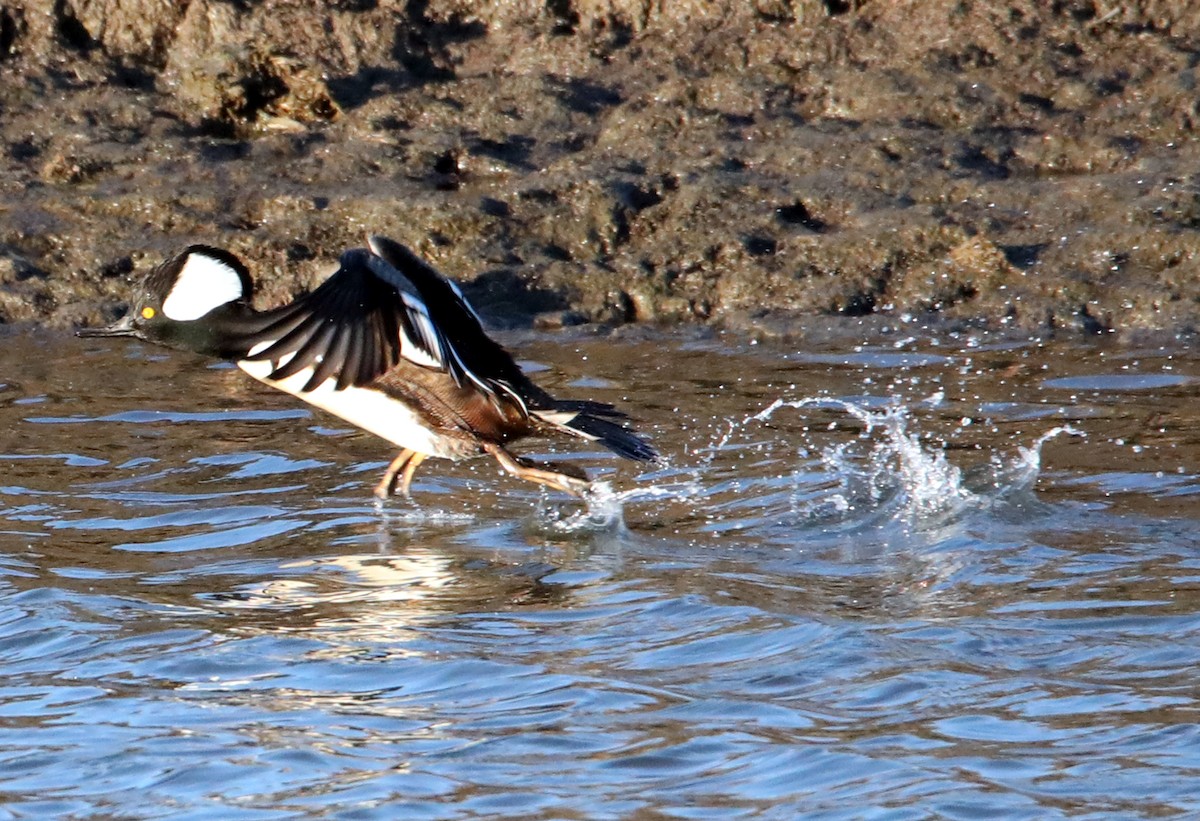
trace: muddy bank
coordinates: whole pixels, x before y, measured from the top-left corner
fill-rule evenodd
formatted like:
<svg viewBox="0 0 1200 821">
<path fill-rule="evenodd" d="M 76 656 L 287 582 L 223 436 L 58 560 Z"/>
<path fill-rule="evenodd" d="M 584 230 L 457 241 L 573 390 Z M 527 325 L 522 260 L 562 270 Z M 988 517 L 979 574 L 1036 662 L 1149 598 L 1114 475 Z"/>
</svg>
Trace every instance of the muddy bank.
<svg viewBox="0 0 1200 821">
<path fill-rule="evenodd" d="M 1032 331 L 1200 328 L 1200 87 L 1200 12 L 1190 3 L 729 0 L 725 2 L 402 2 L 351 0 L 328 4 L 126 0 L 32 0 L 0 4 L 0 319 L 67 326 L 111 316 L 128 294 L 130 277 L 189 241 L 213 242 L 243 255 L 261 280 L 259 301 L 273 304 L 325 277 L 340 250 L 380 231 L 410 244 L 461 281 L 486 313 L 502 323 L 686 321 L 786 333 L 808 314 L 917 315 Z"/>
</svg>

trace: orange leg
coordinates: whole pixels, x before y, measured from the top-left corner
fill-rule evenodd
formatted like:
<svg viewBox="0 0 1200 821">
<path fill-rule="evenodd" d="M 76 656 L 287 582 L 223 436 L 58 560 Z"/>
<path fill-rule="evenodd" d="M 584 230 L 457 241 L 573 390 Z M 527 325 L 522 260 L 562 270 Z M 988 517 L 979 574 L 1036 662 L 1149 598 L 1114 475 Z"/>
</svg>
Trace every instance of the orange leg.
<svg viewBox="0 0 1200 821">
<path fill-rule="evenodd" d="M 397 476 L 418 453 L 410 449 L 404 449 L 389 465 L 380 481 L 374 489 L 375 496 L 381 499 L 386 499 L 392 494 L 397 482 Z M 411 473 L 405 470 L 404 492 L 406 496 L 408 483 L 411 479 Z"/>
<path fill-rule="evenodd" d="M 548 486 L 578 497 L 582 497 L 589 487 L 588 481 L 561 473 L 524 464 L 502 447 L 494 443 L 484 443 L 483 447 L 485 451 L 492 455 L 506 471 L 520 478 Z"/>
<path fill-rule="evenodd" d="M 412 479 L 418 466 L 427 458 L 426 454 L 415 452 L 410 459 L 404 468 L 399 487 L 400 493 L 406 497 L 410 496 L 409 490 Z"/>
</svg>

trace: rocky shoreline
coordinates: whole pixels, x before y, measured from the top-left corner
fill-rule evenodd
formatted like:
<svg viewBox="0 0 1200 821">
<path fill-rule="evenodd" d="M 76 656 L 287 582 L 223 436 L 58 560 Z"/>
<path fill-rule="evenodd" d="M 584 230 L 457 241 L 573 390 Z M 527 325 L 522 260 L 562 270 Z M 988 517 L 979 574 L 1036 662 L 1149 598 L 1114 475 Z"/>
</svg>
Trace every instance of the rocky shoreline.
<svg viewBox="0 0 1200 821">
<path fill-rule="evenodd" d="M 133 275 L 190 241 L 224 245 L 244 257 L 260 280 L 259 302 L 274 304 L 324 278 L 340 251 L 375 231 L 406 242 L 458 279 L 486 314 L 503 325 L 642 322 L 701 323 L 785 334 L 813 315 L 911 317 L 1024 332 L 1194 331 L 1200 327 L 1200 9 L 1191 3 L 724 0 L 717 2 L 402 2 L 351 0 L 333 3 L 110 0 L 0 2 L 0 320 L 63 327 L 101 321 L 120 309 Z"/>
</svg>

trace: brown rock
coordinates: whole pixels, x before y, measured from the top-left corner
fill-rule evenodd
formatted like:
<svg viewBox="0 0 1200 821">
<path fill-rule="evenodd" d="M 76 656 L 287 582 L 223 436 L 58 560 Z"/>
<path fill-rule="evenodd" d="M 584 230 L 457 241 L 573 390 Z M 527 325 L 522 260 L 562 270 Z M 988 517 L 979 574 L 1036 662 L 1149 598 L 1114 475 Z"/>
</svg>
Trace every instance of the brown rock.
<svg viewBox="0 0 1200 821">
<path fill-rule="evenodd" d="M 927 315 L 1031 329 L 1200 328 L 1200 141 L 1196 140 L 1200 13 L 1193 3 L 892 2 L 575 0 L 571 2 L 344 0 L 334 3 L 113 0 L 28 0 L 0 5 L 0 244 L 41 274 L 23 280 L 0 271 L 4 317 L 66 323 L 125 298 L 129 269 L 113 275 L 114 260 L 128 260 L 133 274 L 191 240 L 218 243 L 244 255 L 261 279 L 260 302 L 277 303 L 321 280 L 342 250 L 372 231 L 393 234 L 469 285 L 469 292 L 497 322 L 709 322 L 786 332 L 788 315 Z"/>
</svg>

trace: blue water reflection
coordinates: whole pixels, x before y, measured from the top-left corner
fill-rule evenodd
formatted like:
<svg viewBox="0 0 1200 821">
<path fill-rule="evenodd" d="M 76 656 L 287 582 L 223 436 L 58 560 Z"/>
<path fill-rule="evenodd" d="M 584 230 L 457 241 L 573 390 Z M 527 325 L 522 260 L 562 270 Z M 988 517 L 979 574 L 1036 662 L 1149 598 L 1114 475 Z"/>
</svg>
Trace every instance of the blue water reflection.
<svg viewBox="0 0 1200 821">
<path fill-rule="evenodd" d="M 650 474 L 578 447 L 578 462 L 607 482 L 586 505 L 521 485 L 486 462 L 422 469 L 411 500 L 377 506 L 369 491 L 390 450 L 221 370 L 182 356 L 138 360 L 139 381 L 115 385 L 123 350 L 105 341 L 80 369 L 76 339 L 9 338 L 7 373 L 35 356 L 64 366 L 7 384 L 0 438 L 0 774 L 7 816 L 238 818 L 1144 817 L 1200 814 L 1200 726 L 1194 674 L 1200 662 L 1200 510 L 1195 497 L 1200 465 L 1190 364 L 1176 351 L 1138 355 L 1136 380 L 1105 349 L 1059 344 L 865 345 L 846 358 L 832 347 L 802 351 L 679 340 L 622 341 L 525 337 L 518 348 L 548 384 L 574 385 L 637 410 L 672 462 Z"/>
</svg>

